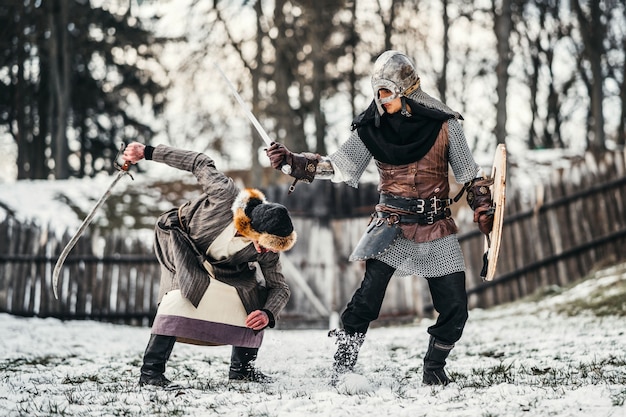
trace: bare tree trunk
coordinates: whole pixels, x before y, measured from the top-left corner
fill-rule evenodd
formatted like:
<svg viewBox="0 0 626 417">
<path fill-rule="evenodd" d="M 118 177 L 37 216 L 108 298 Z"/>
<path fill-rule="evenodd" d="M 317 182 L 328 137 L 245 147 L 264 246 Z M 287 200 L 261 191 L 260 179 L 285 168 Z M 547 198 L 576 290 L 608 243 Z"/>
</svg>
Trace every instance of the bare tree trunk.
<svg viewBox="0 0 626 417">
<path fill-rule="evenodd" d="M 45 65 L 41 61 L 46 61 L 40 58 L 40 71 L 38 75 L 24 69 L 30 65 L 35 66 L 32 62 L 32 58 L 27 51 L 39 48 L 37 34 L 33 32 L 26 34 L 24 28 L 25 24 L 43 25 L 45 23 L 36 19 L 42 15 L 35 11 L 33 5 L 25 4 L 18 7 L 20 15 L 15 34 L 15 62 L 16 70 L 14 85 L 14 115 L 15 125 L 11 130 L 17 144 L 18 152 L 17 159 L 18 179 L 46 179 L 49 171 L 47 165 L 45 154 L 45 140 L 47 132 L 45 123 L 46 109 L 42 104 L 41 95 L 36 93 L 38 84 L 41 89 L 41 80 L 45 78 Z"/>
<path fill-rule="evenodd" d="M 593 55 L 597 58 L 592 60 L 591 65 L 592 76 L 591 91 L 591 112 L 592 116 L 591 125 L 593 134 L 593 138 L 590 143 L 593 151 L 602 151 L 606 149 L 605 142 L 603 107 L 603 83 L 601 57 L 594 52 Z"/>
<path fill-rule="evenodd" d="M 274 67 L 273 80 L 275 84 L 276 88 L 274 99 L 271 105 L 271 109 L 266 110 L 268 114 L 272 114 L 276 119 L 276 124 L 278 128 L 278 139 L 294 151 L 304 151 L 308 149 L 304 133 L 302 116 L 291 109 L 288 91 L 295 78 L 294 74 L 296 70 L 293 66 L 296 47 L 291 44 L 294 41 L 292 37 L 280 36 L 273 40 L 276 52 L 276 59 Z M 283 12 L 285 0 L 277 0 L 275 6 L 274 14 L 275 18 L 275 25 L 280 33 L 285 33 L 287 26 Z"/>
<path fill-rule="evenodd" d="M 626 58 L 623 62 L 622 73 L 622 81 L 620 87 L 621 111 L 621 115 L 619 127 L 617 137 L 617 144 L 621 146 L 626 146 Z M 626 37 L 624 37 L 622 41 L 622 51 L 626 54 Z M 623 10 L 625 15 L 623 17 L 626 21 L 626 6 Z"/>
<path fill-rule="evenodd" d="M 314 21 L 318 29 L 309 31 L 309 40 L 312 47 L 311 57 L 313 62 L 312 89 L 313 97 L 311 103 L 311 110 L 313 113 L 315 124 L 315 134 L 316 138 L 315 151 L 324 156 L 326 152 L 325 140 L 327 123 L 321 104 L 321 96 L 324 90 L 326 82 L 324 49 L 322 33 L 325 22 L 332 20 L 332 16 L 328 16 L 325 12 L 326 9 L 322 7 L 315 7 L 309 11 L 315 14 Z"/>
<path fill-rule="evenodd" d="M 352 118 L 356 117 L 358 111 L 359 111 L 356 107 L 356 95 L 357 97 L 356 88 L 357 78 L 356 74 L 354 70 L 354 66 L 357 60 L 356 53 L 356 49 L 358 42 L 358 35 L 355 30 L 356 12 L 356 6 L 358 0 L 354 0 L 351 4 L 351 8 L 350 9 L 352 17 L 350 25 L 350 53 L 352 64 L 353 70 L 348 73 L 349 81 L 350 101 L 352 109 Z"/>
<path fill-rule="evenodd" d="M 528 149 L 536 149 L 539 145 L 539 138 L 537 137 L 536 126 L 535 127 L 538 117 L 538 99 L 537 95 L 539 82 L 538 83 L 540 64 L 540 60 L 539 56 L 534 54 L 531 56 L 532 66 L 532 71 L 529 75 L 530 104 L 531 112 L 531 120 L 529 124 L 529 127 L 527 143 Z"/>
<path fill-rule="evenodd" d="M 584 47 L 582 54 L 589 64 L 591 72 L 591 78 L 588 85 L 589 89 L 590 105 L 590 132 L 589 144 L 590 150 L 597 151 L 602 151 L 606 149 L 605 141 L 603 107 L 603 85 L 602 58 L 604 55 L 603 41 L 606 35 L 606 28 L 602 21 L 602 11 L 600 7 L 600 2 L 586 2 L 590 10 L 590 17 L 587 18 L 578 0 L 572 0 L 571 4 L 577 18 Z"/>
<path fill-rule="evenodd" d="M 389 12 L 388 19 L 385 19 L 385 15 L 383 11 L 383 7 L 380 0 L 379 0 L 378 5 L 380 12 L 381 20 L 383 24 L 384 28 L 384 50 L 389 50 L 393 47 L 391 42 L 391 38 L 394 31 L 393 29 L 395 18 L 396 7 L 399 7 L 402 2 L 403 1 L 393 0 L 389 8 Z"/>
<path fill-rule="evenodd" d="M 498 144 L 505 143 L 507 133 L 506 129 L 507 115 L 507 92 L 509 76 L 508 70 L 511 59 L 509 41 L 512 28 L 512 19 L 511 0 L 502 0 L 498 11 L 497 1 L 493 0 L 492 7 L 495 27 L 494 30 L 496 36 L 498 60 L 496 68 L 497 85 L 496 88 L 497 95 L 495 136 Z"/>
<path fill-rule="evenodd" d="M 15 81 L 14 85 L 15 91 L 14 99 L 15 107 L 15 119 L 17 128 L 12 128 L 12 133 L 17 145 L 17 179 L 25 179 L 29 178 L 29 168 L 26 163 L 29 161 L 29 152 L 26 134 L 28 130 L 26 125 L 25 100 L 27 86 L 24 77 L 24 68 L 26 56 L 25 48 L 21 47 L 25 39 L 23 27 L 25 15 L 23 12 L 22 18 L 18 20 L 18 29 L 16 33 L 17 41 L 18 45 L 15 47 L 16 51 L 16 60 L 15 64 L 16 68 Z"/>
<path fill-rule="evenodd" d="M 69 165 L 68 160 L 69 150 L 66 135 L 70 101 L 69 82 L 70 75 L 69 58 L 70 54 L 67 35 L 68 15 L 68 2 L 50 2 L 52 8 L 48 15 L 48 26 L 50 31 L 49 46 L 50 90 L 50 99 L 54 103 L 52 107 L 53 111 L 50 115 L 51 119 L 51 138 L 55 167 L 54 171 L 56 179 L 64 179 L 69 177 Z"/>
<path fill-rule="evenodd" d="M 443 37 L 443 55 L 442 70 L 438 82 L 438 88 L 441 101 L 446 102 L 447 78 L 449 55 L 449 36 L 450 22 L 447 8 L 448 4 L 448 0 L 442 0 L 442 7 L 443 11 L 442 18 L 444 30 Z"/>
</svg>

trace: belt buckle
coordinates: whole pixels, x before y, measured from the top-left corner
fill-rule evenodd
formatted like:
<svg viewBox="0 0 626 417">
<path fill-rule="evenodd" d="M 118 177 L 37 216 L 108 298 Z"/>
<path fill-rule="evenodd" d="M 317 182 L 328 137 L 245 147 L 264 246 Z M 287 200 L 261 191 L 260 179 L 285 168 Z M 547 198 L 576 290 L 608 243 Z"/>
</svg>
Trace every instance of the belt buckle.
<svg viewBox="0 0 626 417">
<path fill-rule="evenodd" d="M 421 199 L 415 199 L 416 203 L 415 205 L 410 207 L 410 211 L 411 211 L 417 214 L 424 214 L 425 212 L 425 205 L 427 200 Z"/>
<path fill-rule="evenodd" d="M 438 213 L 438 211 L 442 208 L 437 203 L 442 201 L 435 196 L 434 196 L 429 199 L 430 201 L 431 210 L 430 213 L 432 213 L 434 215 Z"/>
<path fill-rule="evenodd" d="M 400 223 L 400 216 L 397 214 L 393 213 L 389 215 L 387 219 L 387 224 L 390 226 Z"/>
</svg>

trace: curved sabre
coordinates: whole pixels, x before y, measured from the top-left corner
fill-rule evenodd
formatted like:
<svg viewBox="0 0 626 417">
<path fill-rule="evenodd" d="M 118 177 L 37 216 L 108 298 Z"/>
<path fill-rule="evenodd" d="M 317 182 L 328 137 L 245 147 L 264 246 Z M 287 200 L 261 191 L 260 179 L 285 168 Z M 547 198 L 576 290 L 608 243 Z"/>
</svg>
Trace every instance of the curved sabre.
<svg viewBox="0 0 626 417">
<path fill-rule="evenodd" d="M 58 298 L 58 280 L 63 265 L 68 255 L 91 222 L 97 211 L 100 207 L 110 195 L 113 188 L 118 181 L 125 175 L 130 175 L 128 171 L 131 164 L 129 161 L 125 161 L 124 165 L 121 166 L 114 180 L 89 213 L 82 223 L 77 231 L 62 251 L 55 265 L 53 272 L 53 283 L 52 281 L 54 295 L 57 300 Z"/>
</svg>

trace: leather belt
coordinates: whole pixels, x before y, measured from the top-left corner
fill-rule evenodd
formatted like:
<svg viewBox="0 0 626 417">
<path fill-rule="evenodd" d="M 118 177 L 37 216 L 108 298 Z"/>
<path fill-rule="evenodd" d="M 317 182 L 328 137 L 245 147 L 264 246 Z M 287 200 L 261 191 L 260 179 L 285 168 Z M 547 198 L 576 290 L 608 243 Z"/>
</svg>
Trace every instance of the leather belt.
<svg viewBox="0 0 626 417">
<path fill-rule="evenodd" d="M 436 197 L 432 197 L 428 199 L 410 198 L 399 197 L 387 194 L 380 194 L 379 203 L 394 208 L 411 212 L 417 214 L 431 214 L 436 215 L 451 205 L 453 201 L 449 198 L 443 199 Z"/>
<path fill-rule="evenodd" d="M 407 215 L 377 211 L 373 214 L 371 221 L 376 221 L 377 226 L 381 225 L 385 222 L 390 225 L 398 223 L 416 223 L 420 225 L 432 225 L 437 221 L 451 216 L 451 212 L 449 208 L 446 208 L 435 214 L 417 214 Z"/>
</svg>

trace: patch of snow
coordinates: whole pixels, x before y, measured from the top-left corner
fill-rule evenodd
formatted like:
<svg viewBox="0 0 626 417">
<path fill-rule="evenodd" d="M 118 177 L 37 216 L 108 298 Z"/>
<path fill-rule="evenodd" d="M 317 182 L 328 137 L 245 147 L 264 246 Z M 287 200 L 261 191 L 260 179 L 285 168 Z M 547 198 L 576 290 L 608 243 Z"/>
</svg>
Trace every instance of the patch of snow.
<svg viewBox="0 0 626 417">
<path fill-rule="evenodd" d="M 336 387 L 338 392 L 344 394 L 351 395 L 362 394 L 366 394 L 374 391 L 374 388 L 369 380 L 365 376 L 355 373 L 347 373 L 340 376 L 337 382 Z"/>
</svg>

